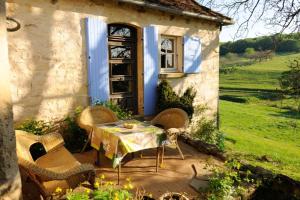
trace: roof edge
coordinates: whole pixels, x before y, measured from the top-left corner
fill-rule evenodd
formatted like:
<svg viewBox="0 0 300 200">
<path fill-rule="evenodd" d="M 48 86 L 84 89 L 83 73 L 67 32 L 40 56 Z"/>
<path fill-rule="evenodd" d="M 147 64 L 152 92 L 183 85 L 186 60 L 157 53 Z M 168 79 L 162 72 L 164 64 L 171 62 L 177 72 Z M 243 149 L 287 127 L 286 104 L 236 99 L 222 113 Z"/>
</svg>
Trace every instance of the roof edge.
<svg viewBox="0 0 300 200">
<path fill-rule="evenodd" d="M 182 11 L 177 9 L 170 8 L 165 6 L 161 6 L 151 3 L 141 1 L 131 0 L 117 0 L 117 2 L 127 3 L 137 5 L 143 7 L 154 9 L 167 12 L 178 15 L 182 15 L 190 17 L 202 19 L 210 21 L 218 22 L 219 23 L 223 26 L 230 25 L 234 24 L 234 22 L 231 18 L 227 19 L 225 19 L 221 17 L 214 17 L 201 14 L 193 12 L 186 11 Z"/>
</svg>

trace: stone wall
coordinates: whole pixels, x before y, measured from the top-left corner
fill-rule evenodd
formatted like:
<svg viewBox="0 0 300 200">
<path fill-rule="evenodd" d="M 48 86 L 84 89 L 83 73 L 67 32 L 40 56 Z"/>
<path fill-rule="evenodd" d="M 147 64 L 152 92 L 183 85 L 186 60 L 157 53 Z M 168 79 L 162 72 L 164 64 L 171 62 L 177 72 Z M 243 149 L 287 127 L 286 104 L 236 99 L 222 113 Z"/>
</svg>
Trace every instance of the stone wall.
<svg viewBox="0 0 300 200">
<path fill-rule="evenodd" d="M 180 36 L 187 34 L 200 36 L 202 43 L 202 60 L 201 73 L 190 75 L 184 78 L 170 79 L 172 85 L 179 94 L 188 86 L 194 86 L 197 90 L 196 104 L 208 104 L 212 113 L 217 111 L 218 98 L 219 36 L 219 28 L 216 23 L 178 16 L 174 16 L 158 11 L 143 9 L 131 5 L 117 4 L 112 1 L 64 0 L 59 0 L 53 5 L 50 0 L 7 0 L 8 16 L 14 17 L 21 23 L 22 27 L 18 32 L 9 33 L 9 53 L 12 73 L 11 78 L 15 121 L 33 118 L 49 120 L 62 118 L 73 111 L 78 106 L 84 106 L 88 105 L 86 50 L 84 19 L 88 16 L 96 16 L 110 23 L 118 22 L 131 24 L 141 28 L 153 23 L 159 27 L 159 33 L 164 34 Z"/>
<path fill-rule="evenodd" d="M 11 95 L 9 79 L 10 75 L 9 63 L 8 54 L 7 31 L 5 2 L 4 0 L 0 0 L 0 72 L 1 76 L 0 81 L 0 89 L 1 93 L 0 98 L 0 200 L 17 200 L 21 199 L 21 182 L 18 165 L 16 151 L 16 143 L 14 131 L 13 126 L 13 117 Z"/>
</svg>

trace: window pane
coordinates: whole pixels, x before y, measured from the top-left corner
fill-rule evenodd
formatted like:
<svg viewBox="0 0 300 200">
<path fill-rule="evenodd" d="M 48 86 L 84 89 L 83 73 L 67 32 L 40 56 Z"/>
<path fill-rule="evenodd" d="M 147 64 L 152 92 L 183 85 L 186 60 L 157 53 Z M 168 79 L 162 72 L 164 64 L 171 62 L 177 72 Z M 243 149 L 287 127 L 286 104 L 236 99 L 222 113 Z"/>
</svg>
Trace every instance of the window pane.
<svg viewBox="0 0 300 200">
<path fill-rule="evenodd" d="M 131 50 L 130 46 L 110 46 L 111 58 L 115 58 L 130 59 L 131 57 Z"/>
<path fill-rule="evenodd" d="M 115 93 L 122 93 L 131 92 L 131 88 L 130 85 L 131 81 L 112 81 L 112 92 Z"/>
<path fill-rule="evenodd" d="M 162 51 L 163 51 L 170 52 L 168 53 L 174 52 L 174 40 L 172 39 L 167 38 L 163 38 L 161 43 L 161 47 Z"/>
<path fill-rule="evenodd" d="M 112 75 L 132 75 L 131 70 L 131 64 L 126 64 L 126 63 L 124 64 L 112 64 Z"/>
<path fill-rule="evenodd" d="M 131 30 L 129 28 L 120 26 L 112 26 L 114 25 L 110 26 L 109 31 L 109 35 L 112 36 L 130 37 L 131 35 Z"/>
<path fill-rule="evenodd" d="M 167 68 L 174 68 L 174 61 L 173 63 L 174 59 L 174 55 L 172 54 L 167 54 L 167 58 L 166 56 L 167 60 Z"/>
<path fill-rule="evenodd" d="M 165 54 L 161 54 L 161 68 L 166 68 L 166 55 Z"/>
</svg>

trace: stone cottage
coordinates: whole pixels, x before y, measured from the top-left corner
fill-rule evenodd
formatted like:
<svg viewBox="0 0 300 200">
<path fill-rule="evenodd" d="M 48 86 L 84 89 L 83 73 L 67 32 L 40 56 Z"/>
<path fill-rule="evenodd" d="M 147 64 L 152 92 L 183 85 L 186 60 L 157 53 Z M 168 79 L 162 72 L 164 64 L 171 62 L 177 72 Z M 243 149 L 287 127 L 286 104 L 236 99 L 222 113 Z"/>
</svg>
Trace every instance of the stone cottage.
<svg viewBox="0 0 300 200">
<path fill-rule="evenodd" d="M 161 79 L 168 79 L 176 92 L 181 93 L 189 86 L 193 86 L 198 92 L 194 104 L 207 104 L 212 114 L 217 111 L 218 103 L 219 71 L 219 36 L 222 26 L 233 24 L 231 19 L 205 7 L 192 0 L 25 0 L 7 0 L 7 15 L 21 23 L 21 29 L 15 32 L 8 33 L 9 53 L 11 68 L 11 76 L 14 117 L 16 121 L 32 118 L 48 120 L 59 119 L 74 111 L 77 106 L 84 107 L 93 103 L 98 100 L 102 101 L 111 100 L 123 105 L 138 115 L 152 115 L 155 109 L 156 87 Z"/>
</svg>

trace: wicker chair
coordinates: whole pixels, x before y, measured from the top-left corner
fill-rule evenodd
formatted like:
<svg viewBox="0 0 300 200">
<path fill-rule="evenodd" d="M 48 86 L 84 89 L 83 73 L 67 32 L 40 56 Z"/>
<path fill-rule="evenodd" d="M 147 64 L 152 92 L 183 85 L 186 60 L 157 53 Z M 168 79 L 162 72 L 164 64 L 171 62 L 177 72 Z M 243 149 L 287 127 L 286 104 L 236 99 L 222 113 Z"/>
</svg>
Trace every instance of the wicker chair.
<svg viewBox="0 0 300 200">
<path fill-rule="evenodd" d="M 168 146 L 177 148 L 180 154 L 182 159 L 184 159 L 184 156 L 178 144 L 177 138 L 178 134 L 179 134 L 186 131 L 186 127 L 187 128 L 189 123 L 189 119 L 187 113 L 181 109 L 177 108 L 171 108 L 163 111 L 158 114 L 151 122 L 152 125 L 159 126 L 165 129 L 167 140 L 163 142 L 162 149 L 162 160 L 161 162 L 163 163 L 164 154 L 165 148 L 165 146 Z"/>
<path fill-rule="evenodd" d="M 78 125 L 83 129 L 85 129 L 88 135 L 88 139 L 84 146 L 82 150 L 82 152 L 84 151 L 88 143 L 90 142 L 92 133 L 93 131 L 93 126 L 96 124 L 100 124 L 105 123 L 114 122 L 118 121 L 118 119 L 114 112 L 107 108 L 102 106 L 96 106 L 90 107 L 90 106 L 86 108 L 85 108 L 80 115 L 77 120 Z"/>
<path fill-rule="evenodd" d="M 81 182 L 87 179 L 93 187 L 94 184 L 95 176 L 95 170 L 92 164 L 82 164 L 76 160 L 70 152 L 63 146 L 64 142 L 60 134 L 56 133 L 52 133 L 41 136 L 37 136 L 24 131 L 16 130 L 16 142 L 18 161 L 22 175 L 25 181 L 31 180 L 38 188 L 41 195 L 46 199 L 52 199 L 52 195 L 56 188 L 59 187 L 63 189 L 74 188 Z M 42 144 L 47 153 L 34 161 L 30 152 L 31 147 L 35 144 Z"/>
</svg>

